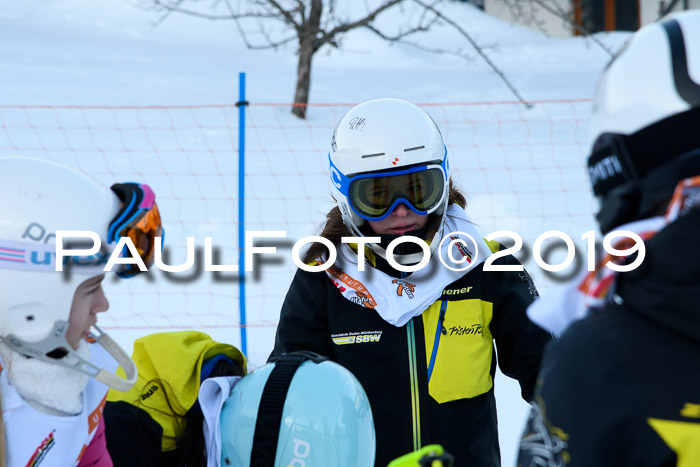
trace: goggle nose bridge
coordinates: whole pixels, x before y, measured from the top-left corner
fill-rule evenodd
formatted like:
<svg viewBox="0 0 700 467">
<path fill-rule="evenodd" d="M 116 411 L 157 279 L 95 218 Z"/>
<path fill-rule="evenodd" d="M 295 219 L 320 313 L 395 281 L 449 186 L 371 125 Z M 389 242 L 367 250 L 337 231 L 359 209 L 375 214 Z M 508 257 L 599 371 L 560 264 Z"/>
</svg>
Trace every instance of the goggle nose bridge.
<svg viewBox="0 0 700 467">
<path fill-rule="evenodd" d="M 437 209 L 444 200 L 447 183 L 445 170 L 443 166 L 444 162 L 443 163 L 417 166 L 404 171 L 379 173 L 362 175 L 359 177 L 351 179 L 348 184 L 347 197 L 350 207 L 356 215 L 366 220 L 375 221 L 382 220 L 389 216 L 396 208 L 400 204 L 404 204 L 411 210 L 420 215 L 426 215 Z M 396 180 L 398 177 L 430 171 L 431 170 L 439 170 L 441 174 L 442 188 L 439 196 L 431 206 L 423 210 L 419 209 L 410 199 L 410 195 L 405 188 L 392 194 L 390 201 L 387 203 L 388 207 L 379 214 L 375 216 L 368 215 L 360 211 L 356 205 L 356 200 L 353 199 L 352 192 L 353 194 L 352 184 L 367 179 L 383 178 Z"/>
</svg>

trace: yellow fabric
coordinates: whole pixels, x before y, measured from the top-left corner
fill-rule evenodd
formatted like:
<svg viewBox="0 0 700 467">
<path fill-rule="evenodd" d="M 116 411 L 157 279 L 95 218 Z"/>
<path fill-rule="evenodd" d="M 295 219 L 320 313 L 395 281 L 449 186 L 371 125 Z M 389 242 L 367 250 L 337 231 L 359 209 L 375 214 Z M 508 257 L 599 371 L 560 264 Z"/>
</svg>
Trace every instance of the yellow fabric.
<svg viewBox="0 0 700 467">
<path fill-rule="evenodd" d="M 167 451 L 176 448 L 173 438 L 182 434 L 179 417 L 173 416 L 173 409 L 182 416 L 195 402 L 199 391 L 201 368 L 204 361 L 218 354 L 223 354 L 236 361 L 246 370 L 246 360 L 242 353 L 234 346 L 213 341 L 209 335 L 198 331 L 182 331 L 152 334 L 135 340 L 132 358 L 138 367 L 138 380 L 132 389 L 126 393 L 110 390 L 107 397 L 109 402 L 124 401 L 146 410 L 153 419 L 163 427 L 162 450 Z M 117 372 L 120 376 L 124 376 L 124 370 L 120 367 Z M 163 384 L 156 384 L 153 380 L 160 380 Z"/>
<path fill-rule="evenodd" d="M 489 328 L 493 314 L 493 304 L 479 299 L 469 299 L 465 300 L 448 301 L 443 325 L 448 334 L 441 334 L 429 386 L 429 394 L 439 403 L 466 398 L 471 398 L 485 393 L 492 387 L 493 383 L 490 371 L 493 354 L 492 336 Z M 442 301 L 436 301 L 422 315 L 426 347 L 427 366 L 429 366 L 436 335 Z"/>
<path fill-rule="evenodd" d="M 692 403 L 685 403 L 683 407 L 680 412 L 681 416 L 689 418 L 700 418 L 700 404 Z"/>
<path fill-rule="evenodd" d="M 441 335 L 437 355 L 429 385 L 429 394 L 439 403 L 466 398 L 472 398 L 485 393 L 493 386 L 490 370 L 493 353 L 492 336 L 489 328 L 493 314 L 493 304 L 479 299 L 448 301 L 444 324 L 448 335 Z M 422 315 L 426 347 L 426 366 L 430 364 L 442 302 L 437 300 Z M 488 241 L 484 239 L 492 253 L 500 251 L 500 243 L 494 240 Z M 375 262 L 374 254 L 369 247 L 365 247 L 365 256 L 374 266 Z M 357 252 L 357 243 L 349 243 L 350 248 Z M 480 333 L 473 330 L 476 325 Z"/>
<path fill-rule="evenodd" d="M 432 467 L 442 467 L 443 465 L 442 461 L 438 460 L 429 460 L 437 458 L 444 454 L 444 448 L 440 445 L 435 444 L 426 446 L 418 450 L 400 457 L 389 463 L 388 467 L 419 467 L 422 465 L 429 465 Z M 420 463 L 423 462 L 429 461 L 431 464 Z"/>
<path fill-rule="evenodd" d="M 373 267 L 376 267 L 376 259 L 374 251 L 368 246 L 366 244 L 364 248 L 364 253 L 365 257 L 370 263 Z M 348 243 L 347 245 L 356 253 L 357 253 L 358 249 L 358 243 Z"/>
<path fill-rule="evenodd" d="M 700 423 L 649 418 L 647 421 L 652 428 L 656 431 L 663 440 L 677 455 L 677 467 L 683 467 L 700 466 Z"/>
<path fill-rule="evenodd" d="M 500 249 L 500 243 L 497 241 L 493 240 L 489 241 L 485 239 L 484 239 L 492 253 L 497 253 Z"/>
</svg>

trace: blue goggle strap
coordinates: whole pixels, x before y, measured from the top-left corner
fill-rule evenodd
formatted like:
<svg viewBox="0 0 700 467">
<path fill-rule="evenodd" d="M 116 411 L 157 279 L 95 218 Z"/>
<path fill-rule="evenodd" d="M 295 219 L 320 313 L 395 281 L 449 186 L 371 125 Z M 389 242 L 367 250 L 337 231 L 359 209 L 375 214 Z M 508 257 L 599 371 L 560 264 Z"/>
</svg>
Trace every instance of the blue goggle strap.
<svg viewBox="0 0 700 467">
<path fill-rule="evenodd" d="M 403 197 L 396 199 L 385 213 L 379 217 L 369 217 L 358 212 L 351 201 L 349 195 L 349 189 L 351 182 L 359 179 L 383 177 L 402 175 L 426 170 L 431 166 L 426 164 L 414 166 L 404 170 L 364 174 L 350 178 L 344 175 L 333 163 L 329 153 L 330 176 L 332 184 L 348 199 L 348 203 L 355 214 L 364 219 L 375 221 L 382 220 L 388 216 L 395 209 L 397 205 L 402 203 L 418 214 L 423 215 L 427 214 L 427 211 L 421 211 L 415 208 L 410 201 Z M 447 150 L 445 147 L 445 154 L 442 161 L 439 165 L 442 167 L 445 178 L 447 178 L 447 174 L 449 169 L 449 162 L 447 157 Z M 449 183 L 446 179 L 444 183 Z"/>
<path fill-rule="evenodd" d="M 112 189 L 122 201 L 123 205 L 120 211 L 110 224 L 107 236 L 108 242 L 112 243 L 118 241 L 118 234 L 123 228 L 136 220 L 144 211 L 148 211 L 152 206 L 152 201 L 147 200 L 146 191 L 152 192 L 148 186 L 139 183 L 125 182 L 127 183 L 113 185 Z"/>
</svg>

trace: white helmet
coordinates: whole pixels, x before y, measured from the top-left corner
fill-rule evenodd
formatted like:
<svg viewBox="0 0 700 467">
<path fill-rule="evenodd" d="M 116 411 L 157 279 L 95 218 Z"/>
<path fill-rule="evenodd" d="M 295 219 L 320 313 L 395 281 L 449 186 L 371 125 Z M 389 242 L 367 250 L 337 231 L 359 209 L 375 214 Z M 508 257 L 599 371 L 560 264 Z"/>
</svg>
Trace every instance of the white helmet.
<svg viewBox="0 0 700 467">
<path fill-rule="evenodd" d="M 611 61 L 598 80 L 589 132 L 590 154 L 588 168 L 594 193 L 601 202 L 601 209 L 597 216 L 603 232 L 630 221 L 651 216 L 671 194 L 676 184 L 682 179 L 700 173 L 698 126 L 700 122 L 700 11 L 688 11 L 671 16 L 658 23 L 650 24 L 639 30 Z"/>
<path fill-rule="evenodd" d="M 365 102 L 350 109 L 340 120 L 334 130 L 329 157 L 332 190 L 346 226 L 354 235 L 364 236 L 360 229 L 365 220 L 381 220 L 390 214 L 400 202 L 419 214 L 435 214 L 441 216 L 440 224 L 435 236 L 441 232 L 449 199 L 449 187 L 450 171 L 446 148 L 441 133 L 432 118 L 418 106 L 400 99 L 383 98 Z M 398 185 L 421 183 L 423 189 L 414 193 L 407 190 L 396 190 L 381 200 L 363 198 L 362 184 L 380 183 L 398 178 Z M 396 256 L 397 263 L 408 264 L 420 261 L 422 254 Z M 369 244 L 380 257 L 385 257 L 385 249 L 375 244 Z M 431 242 L 431 250 L 437 246 L 437 242 Z"/>
<path fill-rule="evenodd" d="M 81 358 L 68 343 L 65 336 L 74 294 L 78 286 L 91 276 L 100 275 L 109 255 L 104 250 L 95 255 L 78 258 L 67 268 L 65 273 L 56 272 L 55 235 L 57 231 L 89 231 L 101 234 L 103 245 L 107 245 L 108 228 L 117 214 L 124 211 L 117 193 L 101 186 L 89 177 L 66 166 L 40 159 L 17 156 L 0 158 L 0 272 L 0 340 L 17 352 L 53 363 L 69 366 L 64 359 L 53 359 L 46 355 L 61 346 L 80 361 L 77 365 L 69 367 L 95 377 L 104 383 L 121 390 L 127 390 L 136 381 L 136 368 L 130 358 L 110 337 L 99 330 L 92 335 L 111 354 L 126 371 L 127 379 L 122 379 Z"/>
</svg>

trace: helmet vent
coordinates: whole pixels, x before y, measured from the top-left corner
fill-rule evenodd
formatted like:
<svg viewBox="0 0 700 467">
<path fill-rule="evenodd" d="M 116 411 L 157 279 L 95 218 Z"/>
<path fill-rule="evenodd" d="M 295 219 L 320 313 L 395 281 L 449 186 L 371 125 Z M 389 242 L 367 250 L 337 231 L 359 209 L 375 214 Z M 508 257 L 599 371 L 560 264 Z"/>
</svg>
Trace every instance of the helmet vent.
<svg viewBox="0 0 700 467">
<path fill-rule="evenodd" d="M 374 154 L 362 155 L 362 158 L 369 158 L 373 157 L 382 156 L 386 154 L 384 153 L 376 153 Z"/>
<path fill-rule="evenodd" d="M 34 315 L 27 315 L 26 318 L 27 321 L 34 321 L 35 318 Z"/>
<path fill-rule="evenodd" d="M 425 146 L 423 145 L 421 146 L 420 146 L 409 148 L 404 149 L 404 152 L 408 152 L 416 150 L 425 149 Z"/>
</svg>

